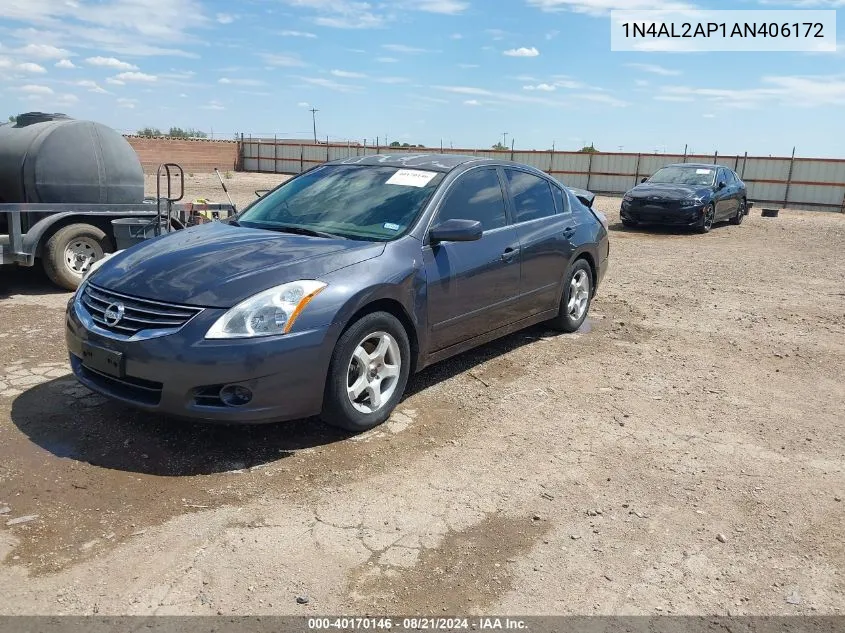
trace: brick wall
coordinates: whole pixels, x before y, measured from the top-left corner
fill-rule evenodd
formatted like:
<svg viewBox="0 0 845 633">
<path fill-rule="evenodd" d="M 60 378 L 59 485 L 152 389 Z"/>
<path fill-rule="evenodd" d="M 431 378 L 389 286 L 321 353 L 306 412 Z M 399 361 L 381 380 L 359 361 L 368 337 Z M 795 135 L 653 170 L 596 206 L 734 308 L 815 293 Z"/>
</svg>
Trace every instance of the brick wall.
<svg viewBox="0 0 845 633">
<path fill-rule="evenodd" d="M 192 140 L 127 136 L 128 141 L 138 155 L 145 173 L 155 173 L 159 164 L 168 162 L 180 164 L 186 173 L 194 172 L 212 172 L 215 167 L 222 172 L 235 170 L 238 160 L 238 142 L 231 141 Z"/>
</svg>

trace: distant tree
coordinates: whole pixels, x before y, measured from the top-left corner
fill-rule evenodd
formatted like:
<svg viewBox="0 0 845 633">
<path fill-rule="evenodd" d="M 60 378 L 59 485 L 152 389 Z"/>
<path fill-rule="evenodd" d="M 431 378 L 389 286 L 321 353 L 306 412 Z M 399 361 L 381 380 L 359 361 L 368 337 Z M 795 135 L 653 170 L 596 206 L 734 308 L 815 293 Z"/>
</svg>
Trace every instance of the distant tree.
<svg viewBox="0 0 845 633">
<path fill-rule="evenodd" d="M 167 136 L 174 138 L 188 139 L 191 138 L 207 138 L 208 135 L 204 132 L 192 128 L 184 129 L 177 127 L 171 127 Z"/>
<path fill-rule="evenodd" d="M 510 148 L 508 148 L 500 142 L 495 143 L 492 147 L 493 150 L 506 150 Z"/>
<path fill-rule="evenodd" d="M 589 146 L 585 146 L 583 147 L 579 150 L 578 151 L 582 153 L 600 153 L 598 152 L 600 151 L 595 148 L 593 143 L 592 142 Z"/>
<path fill-rule="evenodd" d="M 394 148 L 403 146 L 398 141 L 394 141 L 389 144 L 390 147 L 394 147 Z M 405 144 L 406 146 L 408 145 L 406 144 Z"/>
<path fill-rule="evenodd" d="M 14 115 L 10 115 L 8 118 L 9 122 L 17 124 L 17 119 L 18 117 Z"/>
<path fill-rule="evenodd" d="M 137 133 L 139 136 L 154 137 L 162 136 L 162 132 L 158 128 L 147 127 L 140 129 Z"/>
</svg>

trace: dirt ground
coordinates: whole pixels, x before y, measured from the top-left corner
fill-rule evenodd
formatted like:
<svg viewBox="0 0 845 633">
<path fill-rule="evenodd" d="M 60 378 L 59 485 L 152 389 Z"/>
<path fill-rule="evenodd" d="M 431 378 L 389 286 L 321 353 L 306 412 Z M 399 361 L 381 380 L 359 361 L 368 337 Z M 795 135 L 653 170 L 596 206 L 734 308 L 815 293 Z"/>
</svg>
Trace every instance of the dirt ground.
<svg viewBox="0 0 845 633">
<path fill-rule="evenodd" d="M 0 613 L 9 614 L 500 614 L 843 614 L 845 604 L 845 215 L 790 211 L 768 220 L 755 208 L 742 226 L 718 225 L 709 235 L 621 230 L 617 199 L 598 198 L 611 223 L 611 266 L 584 328 L 574 335 L 557 335 L 539 326 L 424 370 L 411 381 L 409 394 L 385 426 L 359 436 L 345 436 L 313 420 L 246 428 L 179 423 L 125 409 L 78 387 L 68 372 L 63 339 L 63 310 L 69 294 L 52 289 L 38 270 L 2 273 L 0 324 Z M 278 179 L 238 173 L 228 182 L 240 206 Z M 188 196 L 226 200 L 212 174 L 188 178 Z"/>
</svg>

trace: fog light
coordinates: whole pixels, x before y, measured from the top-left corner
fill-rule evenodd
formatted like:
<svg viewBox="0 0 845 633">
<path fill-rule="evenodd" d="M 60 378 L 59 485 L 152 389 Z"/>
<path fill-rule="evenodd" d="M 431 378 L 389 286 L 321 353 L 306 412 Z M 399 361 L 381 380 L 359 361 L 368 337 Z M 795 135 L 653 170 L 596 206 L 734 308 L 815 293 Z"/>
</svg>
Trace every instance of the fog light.
<svg viewBox="0 0 845 633">
<path fill-rule="evenodd" d="M 221 401 L 228 406 L 243 406 L 249 403 L 253 396 L 252 392 L 246 387 L 239 385 L 227 385 L 220 389 L 219 397 Z"/>
</svg>

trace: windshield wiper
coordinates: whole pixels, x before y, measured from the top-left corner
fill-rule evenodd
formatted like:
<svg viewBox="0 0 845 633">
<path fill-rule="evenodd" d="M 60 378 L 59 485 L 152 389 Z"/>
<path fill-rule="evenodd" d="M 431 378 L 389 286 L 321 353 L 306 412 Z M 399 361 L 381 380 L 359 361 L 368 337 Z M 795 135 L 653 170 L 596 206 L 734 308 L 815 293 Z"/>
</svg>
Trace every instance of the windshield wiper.
<svg viewBox="0 0 845 633">
<path fill-rule="evenodd" d="M 347 239 L 339 235 L 328 232 L 320 231 L 300 226 L 286 225 L 260 225 L 255 228 L 258 228 L 280 232 L 332 239 Z"/>
</svg>

